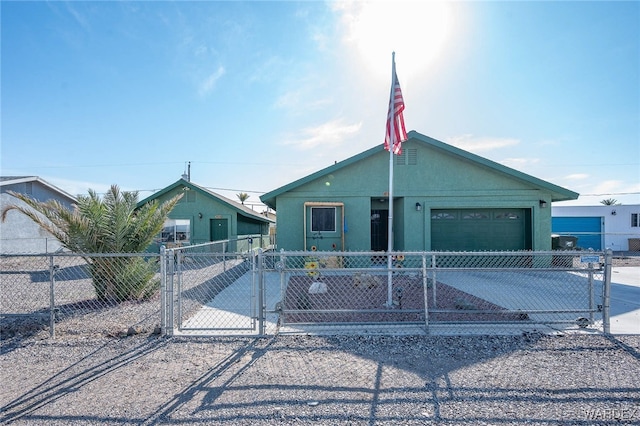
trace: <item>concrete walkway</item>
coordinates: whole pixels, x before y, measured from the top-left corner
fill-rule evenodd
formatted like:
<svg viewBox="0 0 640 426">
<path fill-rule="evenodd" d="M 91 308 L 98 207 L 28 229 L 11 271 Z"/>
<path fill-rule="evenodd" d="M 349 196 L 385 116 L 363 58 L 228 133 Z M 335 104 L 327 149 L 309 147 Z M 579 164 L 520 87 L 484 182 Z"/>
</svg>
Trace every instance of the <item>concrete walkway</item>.
<svg viewBox="0 0 640 426">
<path fill-rule="evenodd" d="M 194 315 L 182 324 L 181 331 L 174 334 L 205 335 L 213 334 L 220 335 L 254 335 L 258 334 L 257 309 L 259 300 L 255 290 L 258 284 L 254 282 L 253 272 L 249 271 L 223 290 L 212 300 L 204 306 Z M 280 273 L 265 273 L 265 305 L 268 311 L 273 311 L 277 303 L 282 299 L 281 292 Z M 278 315 L 274 313 L 266 314 L 265 329 L 265 334 L 275 334 L 277 327 Z"/>
</svg>

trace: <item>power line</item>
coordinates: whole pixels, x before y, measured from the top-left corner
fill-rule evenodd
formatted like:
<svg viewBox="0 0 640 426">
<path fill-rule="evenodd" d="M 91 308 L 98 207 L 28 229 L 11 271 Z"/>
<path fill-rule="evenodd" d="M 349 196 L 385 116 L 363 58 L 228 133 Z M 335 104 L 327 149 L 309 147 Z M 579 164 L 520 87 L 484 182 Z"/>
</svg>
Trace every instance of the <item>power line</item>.
<svg viewBox="0 0 640 426">
<path fill-rule="evenodd" d="M 259 191 L 242 189 L 221 188 L 212 187 L 204 187 L 204 188 L 212 190 L 225 191 L 231 191 L 235 192 L 236 191 L 250 193 L 264 194 L 267 192 L 263 191 Z"/>
<path fill-rule="evenodd" d="M 599 196 L 618 195 L 636 195 L 640 194 L 640 192 L 623 192 L 619 193 L 611 193 L 591 194 L 579 194 L 582 196 Z"/>
<path fill-rule="evenodd" d="M 12 168 L 31 169 L 54 169 L 77 168 L 95 168 L 118 167 L 129 167 L 152 166 L 161 165 L 180 164 L 182 165 L 186 162 L 180 161 L 172 161 L 168 162 L 131 163 L 107 164 L 77 164 L 55 165 L 37 165 L 15 166 Z M 240 165 L 263 166 L 292 166 L 299 165 L 299 163 L 255 162 L 244 162 L 216 161 L 212 162 L 202 161 L 195 162 L 191 161 L 192 164 L 207 164 L 230 165 Z"/>
</svg>

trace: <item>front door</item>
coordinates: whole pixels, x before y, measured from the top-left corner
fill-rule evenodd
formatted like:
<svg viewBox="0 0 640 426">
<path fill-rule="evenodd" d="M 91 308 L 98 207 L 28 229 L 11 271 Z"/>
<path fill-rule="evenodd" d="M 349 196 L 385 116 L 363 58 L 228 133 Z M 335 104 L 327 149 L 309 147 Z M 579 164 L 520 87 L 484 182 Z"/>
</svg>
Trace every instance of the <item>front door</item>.
<svg viewBox="0 0 640 426">
<path fill-rule="evenodd" d="M 388 248 L 388 210 L 381 210 L 377 209 L 375 210 L 371 210 L 371 251 L 386 251 Z"/>
<path fill-rule="evenodd" d="M 219 241 L 228 239 L 228 219 L 224 218 L 223 219 L 217 218 L 210 220 L 210 241 Z"/>
</svg>

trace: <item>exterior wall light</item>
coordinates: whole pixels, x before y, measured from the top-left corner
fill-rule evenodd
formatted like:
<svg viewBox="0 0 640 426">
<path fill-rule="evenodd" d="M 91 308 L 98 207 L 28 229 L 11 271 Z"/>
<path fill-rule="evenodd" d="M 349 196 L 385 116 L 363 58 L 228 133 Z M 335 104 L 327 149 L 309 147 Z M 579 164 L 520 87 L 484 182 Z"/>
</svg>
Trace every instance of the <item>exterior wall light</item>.
<svg viewBox="0 0 640 426">
<path fill-rule="evenodd" d="M 544 200 L 539 200 L 539 206 L 542 208 L 546 208 L 547 206 L 547 202 Z"/>
<path fill-rule="evenodd" d="M 198 213 L 199 220 L 200 219 L 204 218 L 203 217 L 202 213 Z"/>
<path fill-rule="evenodd" d="M 420 203 L 418 201 L 415 205 L 416 212 L 417 211 L 421 211 L 422 207 Z"/>
</svg>

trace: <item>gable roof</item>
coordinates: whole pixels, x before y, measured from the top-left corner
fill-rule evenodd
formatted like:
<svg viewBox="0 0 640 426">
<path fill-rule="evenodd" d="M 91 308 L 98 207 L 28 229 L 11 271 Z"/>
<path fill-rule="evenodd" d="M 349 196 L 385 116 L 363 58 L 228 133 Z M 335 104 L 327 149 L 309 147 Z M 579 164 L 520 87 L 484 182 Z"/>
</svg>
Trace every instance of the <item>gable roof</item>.
<svg viewBox="0 0 640 426">
<path fill-rule="evenodd" d="M 552 194 L 552 201 L 576 200 L 580 194 L 516 170 L 469 152 L 411 130 L 408 134 L 408 139 L 413 140 L 449 154 L 466 160 L 521 181 L 548 191 Z M 304 177 L 265 194 L 260 197 L 261 201 L 272 209 L 276 210 L 276 198 L 285 193 L 328 174 L 333 173 L 350 165 L 372 156 L 384 150 L 383 145 L 380 144 L 361 153 Z"/>
<path fill-rule="evenodd" d="M 221 203 L 226 205 L 236 211 L 240 215 L 267 223 L 273 223 L 273 220 L 261 214 L 256 212 L 240 203 L 236 202 L 196 184 L 193 183 L 184 179 L 180 179 L 173 184 L 155 193 L 139 202 L 138 203 L 138 207 L 172 191 L 177 188 L 188 188 L 191 190 L 197 191 L 208 197 L 216 200 Z"/>
<path fill-rule="evenodd" d="M 69 202 L 73 203 L 77 203 L 77 198 L 74 196 L 37 176 L 0 176 L 0 187 L 23 183 L 34 182 L 38 183 L 54 192 L 59 194 L 62 197 L 68 199 Z"/>
</svg>

